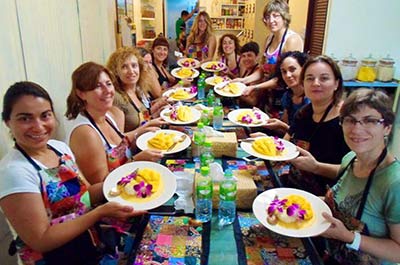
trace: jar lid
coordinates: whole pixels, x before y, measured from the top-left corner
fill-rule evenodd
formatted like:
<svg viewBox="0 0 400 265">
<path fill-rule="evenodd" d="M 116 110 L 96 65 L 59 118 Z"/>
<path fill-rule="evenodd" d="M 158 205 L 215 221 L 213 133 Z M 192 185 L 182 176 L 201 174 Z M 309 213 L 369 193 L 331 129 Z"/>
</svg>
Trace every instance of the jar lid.
<svg viewBox="0 0 400 265">
<path fill-rule="evenodd" d="M 387 66 L 393 66 L 395 62 L 388 54 L 385 58 L 381 58 L 379 61 L 380 64 Z"/>
<path fill-rule="evenodd" d="M 371 54 L 369 56 L 361 60 L 362 63 L 366 65 L 374 66 L 377 62 L 377 60 L 373 58 Z"/>
<path fill-rule="evenodd" d="M 351 55 L 353 54 L 350 54 L 350 55 L 342 60 L 343 64 L 354 65 L 356 65 L 358 61 L 356 61 L 358 60 Z"/>
</svg>

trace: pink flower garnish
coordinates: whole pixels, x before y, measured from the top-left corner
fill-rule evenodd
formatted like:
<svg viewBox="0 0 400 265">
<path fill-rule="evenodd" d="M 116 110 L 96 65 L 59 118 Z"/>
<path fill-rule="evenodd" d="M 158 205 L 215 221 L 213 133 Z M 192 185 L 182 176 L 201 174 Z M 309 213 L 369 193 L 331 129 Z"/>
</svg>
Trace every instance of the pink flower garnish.
<svg viewBox="0 0 400 265">
<path fill-rule="evenodd" d="M 188 61 L 184 61 L 183 64 L 184 67 L 188 67 L 189 66 L 189 62 Z"/>
<path fill-rule="evenodd" d="M 177 111 L 176 107 L 172 107 L 171 109 L 170 118 L 172 120 L 176 120 L 178 119 L 177 115 Z"/>
<path fill-rule="evenodd" d="M 137 197 L 142 198 L 146 198 L 146 197 L 151 195 L 152 187 L 151 183 L 146 185 L 144 181 L 141 181 L 140 183 L 133 186 L 133 188 L 137 194 Z"/>
<path fill-rule="evenodd" d="M 122 178 L 117 182 L 117 186 L 118 185 L 124 186 L 131 182 L 131 180 L 135 179 L 137 175 L 137 170 L 134 171 L 128 175 Z"/>
<path fill-rule="evenodd" d="M 276 195 L 274 200 L 270 203 L 268 208 L 267 211 L 268 215 L 272 215 L 276 212 L 274 211 L 278 211 L 282 213 L 285 205 L 287 201 L 287 199 L 279 200 Z"/>
<path fill-rule="evenodd" d="M 260 120 L 262 116 L 260 115 L 262 114 L 257 111 L 254 111 L 254 113 L 257 119 Z"/>
<path fill-rule="evenodd" d="M 246 115 L 242 117 L 242 122 L 244 123 L 251 124 L 253 120 L 249 114 Z"/>
<path fill-rule="evenodd" d="M 304 217 L 306 213 L 306 210 L 301 209 L 299 205 L 294 203 L 295 204 L 291 204 L 293 205 L 288 206 L 286 212 L 288 216 L 295 216 L 297 219 L 304 220 Z"/>
<path fill-rule="evenodd" d="M 197 86 L 193 85 L 192 87 L 191 85 L 190 93 L 193 94 L 197 93 Z"/>
<path fill-rule="evenodd" d="M 276 146 L 276 149 L 279 151 L 283 151 L 285 148 L 284 144 L 282 140 L 275 136 L 274 138 L 274 142 Z"/>
</svg>

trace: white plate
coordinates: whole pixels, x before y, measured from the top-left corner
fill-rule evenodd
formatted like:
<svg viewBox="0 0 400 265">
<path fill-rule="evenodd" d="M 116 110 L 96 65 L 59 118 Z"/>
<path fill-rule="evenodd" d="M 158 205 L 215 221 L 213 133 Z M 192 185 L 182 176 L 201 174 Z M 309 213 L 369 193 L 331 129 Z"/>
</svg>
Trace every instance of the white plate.
<svg viewBox="0 0 400 265">
<path fill-rule="evenodd" d="M 290 160 L 295 158 L 299 155 L 299 151 L 298 151 L 296 146 L 292 143 L 283 139 L 279 139 L 283 142 L 285 149 L 283 150 L 287 151 L 282 154 L 284 155 L 274 156 L 268 156 L 260 153 L 255 150 L 252 146 L 252 142 L 241 142 L 240 146 L 243 150 L 251 155 L 252 155 L 265 160 L 278 161 L 283 161 Z M 265 137 L 269 137 L 271 136 L 267 136 Z"/>
<path fill-rule="evenodd" d="M 169 99 L 167 100 L 177 101 L 181 101 L 188 100 L 193 98 L 197 95 L 197 91 L 196 93 L 190 93 L 190 88 L 183 88 L 183 89 L 187 91 L 189 93 L 189 97 L 184 99 L 176 99 L 172 97 L 172 94 L 178 89 L 182 89 L 182 88 L 181 86 L 180 88 L 170 89 L 166 91 L 162 94 L 163 97 L 167 97 Z"/>
<path fill-rule="evenodd" d="M 103 193 L 105 197 L 108 201 L 114 201 L 126 205 L 133 206 L 135 210 L 149 210 L 164 204 L 173 196 L 176 190 L 177 185 L 176 181 L 176 177 L 169 169 L 164 166 L 157 163 L 144 161 L 133 162 L 127 163 L 117 168 L 110 173 L 106 178 L 103 185 Z M 134 202 L 128 201 L 124 199 L 120 196 L 110 196 L 109 191 L 117 186 L 117 182 L 123 177 L 133 172 L 136 168 L 150 168 L 160 173 L 161 179 L 163 183 L 163 191 L 157 196 L 153 199 L 142 202 Z"/>
<path fill-rule="evenodd" d="M 199 68 L 200 66 L 200 61 L 196 60 L 198 59 L 190 58 L 182 58 L 178 60 L 177 63 L 179 66 L 189 68 Z M 185 62 L 189 62 L 191 61 L 195 63 L 194 64 L 193 66 L 191 63 L 188 64 L 190 65 L 184 65 Z"/>
<path fill-rule="evenodd" d="M 224 63 L 217 61 L 210 61 L 202 64 L 201 67 L 204 71 L 213 72 L 218 72 L 226 68 L 226 65 Z M 208 66 L 213 65 L 213 64 L 217 66 L 215 69 L 209 69 Z"/>
<path fill-rule="evenodd" d="M 230 83 L 226 82 L 222 82 L 214 86 L 214 91 L 218 94 L 225 97 L 237 97 L 242 95 L 244 90 L 246 89 L 246 85 L 242 83 L 238 82 L 232 82 L 232 84 L 237 84 L 239 87 L 239 91 L 237 94 L 229 93 L 231 92 L 226 92 L 222 89 Z"/>
<path fill-rule="evenodd" d="M 269 118 L 269 116 L 265 113 L 260 110 L 256 110 L 261 114 L 261 120 L 263 121 L 257 124 L 250 124 L 239 122 L 237 119 L 238 115 L 243 111 L 248 111 L 253 109 L 248 108 L 244 108 L 242 109 L 237 109 L 230 112 L 229 112 L 227 116 L 229 120 L 233 123 L 237 125 L 249 127 L 257 127 L 266 125 L 267 121 Z"/>
<path fill-rule="evenodd" d="M 191 109 L 193 117 L 194 118 L 188 121 L 173 120 L 171 119 L 169 114 L 171 111 L 171 109 L 170 108 L 166 108 L 161 111 L 160 113 L 160 117 L 161 117 L 166 121 L 172 124 L 181 125 L 190 124 L 196 122 L 200 119 L 201 115 L 201 112 L 196 109 L 192 107 L 189 109 Z M 179 108 L 178 106 L 177 108 Z"/>
<path fill-rule="evenodd" d="M 139 136 L 136 142 L 137 147 L 142 150 L 145 150 L 150 149 L 163 151 L 164 154 L 171 154 L 179 152 L 186 149 L 191 144 L 191 140 L 189 136 L 187 136 L 183 142 L 177 144 L 172 150 L 168 151 L 154 148 L 155 147 L 150 147 L 148 144 L 148 140 L 149 140 L 154 137 L 157 133 L 163 132 L 167 133 L 171 133 L 175 134 L 175 137 L 178 138 L 185 134 L 179 131 L 166 129 L 164 130 L 159 130 L 152 132 L 147 132 Z"/>
<path fill-rule="evenodd" d="M 254 201 L 252 206 L 253 212 L 258 220 L 267 228 L 272 231 L 279 234 L 291 237 L 295 237 L 299 238 L 315 236 L 320 234 L 329 229 L 330 223 L 322 217 L 322 212 L 326 212 L 332 215 L 331 211 L 327 204 L 323 200 L 316 196 L 312 194 L 305 191 L 291 188 L 276 188 L 265 191 L 257 196 Z M 299 195 L 305 198 L 310 203 L 314 213 L 315 219 L 311 225 L 300 229 L 291 229 L 283 227 L 279 225 L 272 225 L 267 222 L 267 209 L 269 204 L 275 197 L 276 194 L 280 200 L 289 195 Z"/>
<path fill-rule="evenodd" d="M 227 76 L 222 77 L 220 76 L 211 76 L 213 77 L 209 77 L 205 79 L 206 84 L 213 86 L 218 85 L 216 84 L 222 83 L 220 82 L 218 83 L 215 82 L 216 77 L 219 77 L 225 79 L 222 82 L 227 81 L 230 80 L 232 80 Z"/>
<path fill-rule="evenodd" d="M 178 74 L 177 72 L 183 68 L 181 67 L 177 67 L 179 68 L 174 68 L 171 72 L 172 75 L 177 78 L 182 79 L 196 78 L 199 74 L 199 70 L 198 72 L 197 70 L 192 68 L 187 68 L 191 70 L 192 70 L 192 75 L 188 77 L 183 77 L 179 75 Z"/>
</svg>

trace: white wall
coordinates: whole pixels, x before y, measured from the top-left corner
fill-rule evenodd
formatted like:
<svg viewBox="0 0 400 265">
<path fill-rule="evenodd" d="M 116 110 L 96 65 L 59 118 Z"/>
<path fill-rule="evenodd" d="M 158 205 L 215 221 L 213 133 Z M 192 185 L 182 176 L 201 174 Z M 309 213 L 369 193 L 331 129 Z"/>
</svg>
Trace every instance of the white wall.
<svg viewBox="0 0 400 265">
<path fill-rule="evenodd" d="M 83 62 L 91 60 L 103 64 L 115 48 L 115 33 L 114 29 L 115 17 L 115 0 L 69 0 L 65 1 L 57 0 L 1 0 L 0 17 L 0 30 L 1 34 L 0 51 L 0 96 L 4 94 L 8 87 L 14 83 L 20 81 L 27 80 L 39 83 L 48 91 L 54 102 L 57 118 L 61 120 L 66 108 L 66 98 L 72 85 L 70 80 L 72 71 Z M 6 127 L 2 123 L 0 133 L 0 158 L 6 152 L 12 143 Z M 62 139 L 64 135 L 64 130 L 60 121 L 60 127 L 57 133 L 57 138 Z M 2 105 L 2 96 L 0 101 Z"/>
<path fill-rule="evenodd" d="M 324 53 L 328 55 L 332 53 L 339 59 L 346 57 L 351 53 L 358 59 L 366 58 L 370 53 L 376 59 L 384 57 L 388 54 L 395 60 L 396 73 L 395 78 L 400 80 L 400 31 L 399 27 L 400 23 L 400 0 L 386 0 L 382 1 L 370 0 L 335 0 L 330 2 L 330 8 L 328 21 L 326 31 L 325 46 Z"/>
</svg>

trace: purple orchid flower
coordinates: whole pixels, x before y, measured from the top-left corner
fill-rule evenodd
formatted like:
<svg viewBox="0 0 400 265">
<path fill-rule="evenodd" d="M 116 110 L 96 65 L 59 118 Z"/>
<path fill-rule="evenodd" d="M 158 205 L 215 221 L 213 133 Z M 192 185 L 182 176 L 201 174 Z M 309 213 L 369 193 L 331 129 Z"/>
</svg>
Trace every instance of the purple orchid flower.
<svg viewBox="0 0 400 265">
<path fill-rule="evenodd" d="M 276 196 L 275 198 L 270 204 L 267 210 L 268 215 L 270 215 L 270 216 L 274 214 L 276 210 L 282 213 L 285 205 L 287 201 L 287 199 L 279 200 Z"/>
<path fill-rule="evenodd" d="M 242 122 L 245 123 L 251 124 L 253 120 L 250 115 L 246 114 L 248 115 L 243 116 L 242 118 Z"/>
<path fill-rule="evenodd" d="M 121 179 L 121 180 L 117 182 L 117 186 L 118 185 L 124 186 L 131 182 L 131 180 L 136 178 L 137 174 L 137 169 L 128 175 L 122 178 Z"/>
<path fill-rule="evenodd" d="M 142 198 L 146 198 L 146 197 L 151 195 L 152 187 L 151 183 L 146 185 L 144 181 L 142 181 L 138 184 L 134 185 L 134 189 L 137 194 L 137 197 Z"/>
<path fill-rule="evenodd" d="M 286 212 L 288 216 L 295 216 L 297 219 L 304 220 L 304 215 L 305 217 L 306 211 L 302 209 L 301 209 L 299 205 L 294 203 L 287 208 Z"/>
<path fill-rule="evenodd" d="M 279 137 L 274 136 L 274 142 L 276 146 L 276 149 L 279 151 L 283 151 L 285 148 L 283 141 L 278 138 Z"/>
<path fill-rule="evenodd" d="M 191 85 L 190 93 L 192 94 L 197 93 L 197 86 L 193 85 L 192 87 Z"/>
</svg>

